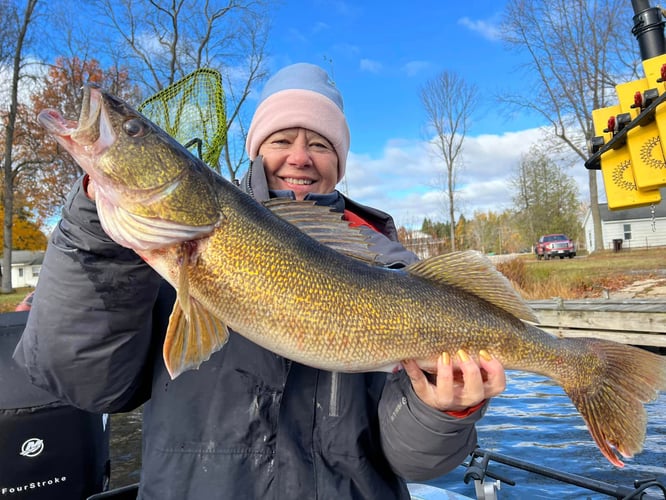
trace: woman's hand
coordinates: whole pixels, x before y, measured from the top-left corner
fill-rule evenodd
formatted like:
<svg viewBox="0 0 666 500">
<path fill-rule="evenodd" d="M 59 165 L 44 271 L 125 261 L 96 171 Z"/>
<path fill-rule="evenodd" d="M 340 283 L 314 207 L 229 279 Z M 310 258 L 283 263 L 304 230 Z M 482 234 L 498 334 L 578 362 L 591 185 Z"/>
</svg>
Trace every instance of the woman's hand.
<svg viewBox="0 0 666 500">
<path fill-rule="evenodd" d="M 477 406 L 486 400 L 503 392 L 506 386 L 506 379 L 504 369 L 500 362 L 485 351 L 479 352 L 478 363 L 464 351 L 460 349 L 453 360 L 447 352 L 438 357 L 436 373 L 425 373 L 414 360 L 407 360 L 403 362 L 403 366 L 410 379 L 415 392 L 424 403 L 440 411 L 460 412 Z"/>
</svg>

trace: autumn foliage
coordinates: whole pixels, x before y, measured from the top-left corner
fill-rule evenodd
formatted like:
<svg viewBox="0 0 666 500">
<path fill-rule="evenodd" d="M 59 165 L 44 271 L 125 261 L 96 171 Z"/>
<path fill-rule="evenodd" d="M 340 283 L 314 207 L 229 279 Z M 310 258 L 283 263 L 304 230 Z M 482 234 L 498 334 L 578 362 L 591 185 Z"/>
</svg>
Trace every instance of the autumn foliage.
<svg viewBox="0 0 666 500">
<path fill-rule="evenodd" d="M 13 217 L 12 240 L 12 248 L 15 250 L 24 250 L 37 251 L 46 249 L 47 241 L 47 237 L 36 223 L 32 221 L 27 217 L 23 215 L 16 215 Z M 0 225 L 0 240 L 4 239 L 4 225 Z M 3 210 L 0 206 L 0 217 L 4 216 Z"/>
<path fill-rule="evenodd" d="M 34 118 L 42 110 L 49 108 L 57 109 L 66 119 L 77 120 L 80 113 L 84 84 L 91 83 L 98 85 L 129 101 L 137 100 L 138 90 L 129 83 L 129 77 L 126 70 L 114 68 L 103 70 L 96 60 L 81 60 L 75 57 L 70 59 L 58 58 L 55 65 L 51 67 L 38 92 L 32 95 L 32 107 L 28 133 L 31 138 L 31 149 L 25 152 L 31 156 L 30 167 L 18 171 L 15 184 L 24 197 L 25 207 L 35 214 L 39 223 L 46 223 L 58 214 L 74 181 L 83 174 L 82 170 L 65 150 L 61 148 L 39 125 Z"/>
</svg>

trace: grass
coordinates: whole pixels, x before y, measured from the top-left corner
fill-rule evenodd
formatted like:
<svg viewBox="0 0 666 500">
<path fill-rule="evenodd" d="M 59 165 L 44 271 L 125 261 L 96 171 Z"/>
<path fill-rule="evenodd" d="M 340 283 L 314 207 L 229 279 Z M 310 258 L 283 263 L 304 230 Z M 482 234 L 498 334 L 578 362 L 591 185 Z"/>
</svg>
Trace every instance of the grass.
<svg viewBox="0 0 666 500">
<path fill-rule="evenodd" d="M 620 252 L 599 252 L 586 256 L 579 256 L 573 259 L 536 260 L 535 254 L 526 254 L 512 260 L 497 265 L 497 269 L 507 277 L 526 300 L 548 299 L 554 297 L 565 299 L 594 298 L 602 297 L 605 291 L 614 292 L 638 280 L 659 277 L 666 278 L 666 246 L 644 250 L 624 250 Z M 33 288 L 20 288 L 9 294 L 0 294 L 0 313 L 11 312 Z"/>
<path fill-rule="evenodd" d="M 35 289 L 31 287 L 27 287 L 25 288 L 21 288 L 15 289 L 13 293 L 7 294 L 0 294 L 0 313 L 10 312 L 14 311 L 16 306 L 23 300 L 28 293 Z"/>
<path fill-rule="evenodd" d="M 580 256 L 573 259 L 560 259 L 538 261 L 534 255 L 523 255 L 516 259 L 497 265 L 498 270 L 507 276 L 525 299 L 534 300 L 558 297 L 565 299 L 596 298 L 603 296 L 604 291 L 616 291 L 637 280 L 659 277 L 666 277 L 666 247 L 659 248 L 612 252 L 597 252 L 587 256 Z"/>
</svg>

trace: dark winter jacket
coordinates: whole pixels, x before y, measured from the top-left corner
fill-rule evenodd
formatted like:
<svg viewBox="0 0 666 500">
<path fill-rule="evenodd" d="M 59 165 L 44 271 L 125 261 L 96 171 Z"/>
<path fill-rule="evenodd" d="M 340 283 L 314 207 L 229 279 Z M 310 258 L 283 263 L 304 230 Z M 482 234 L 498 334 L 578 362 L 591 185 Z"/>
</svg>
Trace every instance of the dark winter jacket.
<svg viewBox="0 0 666 500">
<path fill-rule="evenodd" d="M 267 351 L 232 332 L 228 343 L 199 368 L 171 380 L 162 361 L 162 342 L 175 296 L 174 290 L 132 251 L 112 242 L 101 228 L 94 204 L 85 195 L 80 181 L 69 196 L 61 219 L 50 240 L 27 327 L 13 357 L 25 368 L 34 384 L 83 409 L 99 412 L 128 412 L 144 403 L 142 467 L 140 498 L 161 500 L 254 499 L 374 499 L 409 498 L 404 480 L 423 480 L 440 476 L 458 465 L 477 443 L 474 425 L 484 411 L 459 419 L 430 408 L 417 398 L 405 374 L 364 373 L 352 374 L 328 372 L 301 365 Z M 375 250 L 382 252 L 385 264 L 398 267 L 416 259 L 395 241 L 395 228 L 389 216 L 336 196 L 331 197 L 335 206 L 341 203 L 389 237 L 371 230 Z"/>
</svg>

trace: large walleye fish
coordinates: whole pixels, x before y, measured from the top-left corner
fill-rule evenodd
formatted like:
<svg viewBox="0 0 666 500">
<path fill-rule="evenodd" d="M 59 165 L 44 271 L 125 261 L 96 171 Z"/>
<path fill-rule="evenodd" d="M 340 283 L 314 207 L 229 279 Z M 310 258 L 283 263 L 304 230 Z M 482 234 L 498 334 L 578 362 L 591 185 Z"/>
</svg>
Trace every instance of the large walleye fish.
<svg viewBox="0 0 666 500">
<path fill-rule="evenodd" d="M 319 368 L 336 371 L 374 371 L 398 365 L 402 359 L 416 359 L 423 368 L 431 368 L 441 352 L 456 353 L 460 348 L 474 354 L 485 348 L 507 367 L 546 375 L 562 386 L 586 421 L 589 430 L 604 456 L 616 466 L 624 465 L 614 451 L 627 458 L 642 450 L 646 426 L 646 413 L 642 403 L 655 399 L 666 386 L 666 359 L 643 350 L 597 339 L 558 339 L 532 325 L 537 318 L 500 273 L 477 252 L 453 253 L 421 261 L 398 273 L 365 262 L 371 252 L 356 242 L 364 238 L 328 210 L 319 224 L 319 208 L 299 202 L 273 203 L 267 208 L 212 171 L 167 134 L 121 100 L 98 89 L 87 86 L 79 122 L 66 120 L 55 110 L 43 110 L 38 121 L 70 153 L 96 184 L 96 202 L 103 229 L 120 245 L 133 249 L 179 291 L 164 345 L 164 360 L 172 377 L 198 366 L 226 343 L 229 328 L 279 355 Z M 329 243 L 336 242 L 345 255 L 308 235 Z"/>
</svg>

